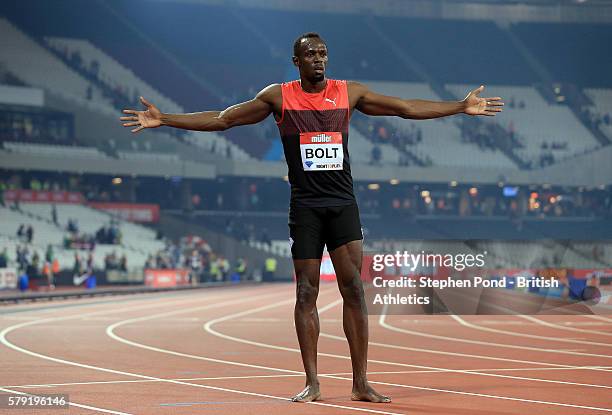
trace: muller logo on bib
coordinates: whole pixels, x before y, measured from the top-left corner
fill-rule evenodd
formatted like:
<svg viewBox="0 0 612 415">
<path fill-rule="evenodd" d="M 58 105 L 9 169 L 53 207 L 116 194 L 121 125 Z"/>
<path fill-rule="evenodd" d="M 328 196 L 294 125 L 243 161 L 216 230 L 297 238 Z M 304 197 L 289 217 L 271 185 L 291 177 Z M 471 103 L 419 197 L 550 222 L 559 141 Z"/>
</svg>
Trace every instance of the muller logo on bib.
<svg viewBox="0 0 612 415">
<path fill-rule="evenodd" d="M 309 132 L 300 134 L 300 150 L 304 170 L 311 171 L 339 170 L 343 170 L 343 155 L 342 134 L 339 132 Z"/>
<path fill-rule="evenodd" d="M 331 135 L 327 135 L 324 133 L 322 133 L 311 138 L 311 141 L 314 143 L 324 143 L 331 142 L 332 138 L 332 136 Z"/>
</svg>

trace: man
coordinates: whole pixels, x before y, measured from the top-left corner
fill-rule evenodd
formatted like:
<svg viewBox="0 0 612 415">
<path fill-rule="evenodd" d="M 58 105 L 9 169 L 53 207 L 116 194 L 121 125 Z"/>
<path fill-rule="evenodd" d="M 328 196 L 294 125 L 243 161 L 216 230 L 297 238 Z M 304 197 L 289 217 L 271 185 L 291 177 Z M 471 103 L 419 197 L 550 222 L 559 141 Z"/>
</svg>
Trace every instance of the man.
<svg viewBox="0 0 612 415">
<path fill-rule="evenodd" d="M 252 100 L 234 105 L 222 111 L 210 111 L 187 114 L 165 114 L 141 96 L 141 101 L 148 108 L 144 111 L 124 110 L 129 116 L 120 117 L 126 127 L 133 127 L 132 132 L 163 126 L 202 131 L 221 131 L 237 126 L 260 122 L 273 113 L 279 129 L 288 165 L 291 194 L 289 221 L 291 248 L 297 280 L 296 302 L 294 314 L 296 329 L 306 376 L 306 387 L 292 399 L 303 403 L 321 398 L 317 374 L 317 345 L 319 325 L 316 303 L 319 287 L 319 271 L 323 249 L 326 244 L 332 260 L 343 301 L 343 327 L 349 343 L 353 373 L 352 399 L 375 402 L 390 402 L 389 398 L 376 392 L 369 384 L 366 375 L 368 336 L 367 312 L 361 279 L 362 235 L 359 214 L 354 195 L 347 145 L 349 117 L 355 108 L 368 115 L 395 116 L 410 119 L 429 119 L 458 114 L 494 116 L 503 104 L 500 98 L 479 98 L 484 86 L 471 91 L 464 100 L 455 102 L 436 102 L 420 100 L 408 100 L 376 94 L 360 83 L 326 79 L 325 74 L 328 58 L 326 43 L 317 33 L 306 33 L 295 40 L 293 62 L 299 71 L 300 79 L 289 83 L 269 85 Z"/>
</svg>

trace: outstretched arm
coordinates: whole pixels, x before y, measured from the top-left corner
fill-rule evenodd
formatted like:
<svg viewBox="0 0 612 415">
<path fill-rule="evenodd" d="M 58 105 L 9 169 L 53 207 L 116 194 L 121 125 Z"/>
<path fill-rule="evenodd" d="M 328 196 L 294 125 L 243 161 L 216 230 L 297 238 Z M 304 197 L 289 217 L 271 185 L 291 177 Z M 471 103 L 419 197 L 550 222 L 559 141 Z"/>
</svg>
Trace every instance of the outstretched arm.
<svg viewBox="0 0 612 415">
<path fill-rule="evenodd" d="M 275 95 L 279 94 L 278 85 L 270 85 L 259 93 L 254 99 L 231 106 L 222 111 L 210 111 L 182 114 L 169 114 L 161 113 L 157 107 L 142 97 L 140 99 L 146 110 L 142 111 L 127 109 L 122 111 L 129 116 L 120 117 L 124 127 L 135 127 L 131 131 L 136 133 L 146 128 L 154 128 L 165 126 L 189 130 L 204 131 L 222 131 L 235 126 L 257 123 L 263 120 L 273 111 Z"/>
<path fill-rule="evenodd" d="M 378 94 L 371 91 L 364 85 L 356 82 L 349 82 L 349 95 L 355 103 L 355 108 L 368 115 L 397 116 L 408 119 L 432 119 L 462 113 L 473 115 L 493 116 L 502 111 L 503 102 L 500 97 L 482 98 L 478 95 L 484 90 L 484 86 L 475 89 L 469 93 L 463 101 L 432 101 L 416 99 L 409 100 Z"/>
</svg>

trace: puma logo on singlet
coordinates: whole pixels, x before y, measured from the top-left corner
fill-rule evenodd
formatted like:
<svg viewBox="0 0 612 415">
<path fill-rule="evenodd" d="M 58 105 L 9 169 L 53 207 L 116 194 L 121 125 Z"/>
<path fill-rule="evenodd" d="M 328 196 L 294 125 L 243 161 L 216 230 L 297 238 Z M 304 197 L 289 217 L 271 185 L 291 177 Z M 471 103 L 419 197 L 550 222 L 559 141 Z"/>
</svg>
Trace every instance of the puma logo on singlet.
<svg viewBox="0 0 612 415">
<path fill-rule="evenodd" d="M 325 98 L 325 101 L 330 102 L 335 106 L 336 106 L 336 102 L 335 102 L 337 98 L 332 99 L 334 100 L 327 98 Z"/>
</svg>

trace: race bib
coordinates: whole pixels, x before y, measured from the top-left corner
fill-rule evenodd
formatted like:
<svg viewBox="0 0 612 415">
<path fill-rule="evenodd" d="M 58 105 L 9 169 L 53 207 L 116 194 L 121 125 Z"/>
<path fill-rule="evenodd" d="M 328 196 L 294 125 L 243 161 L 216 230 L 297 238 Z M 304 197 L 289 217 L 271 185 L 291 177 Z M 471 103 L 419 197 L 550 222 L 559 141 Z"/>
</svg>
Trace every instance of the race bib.
<svg viewBox="0 0 612 415">
<path fill-rule="evenodd" d="M 339 132 L 309 132 L 307 133 L 300 133 L 300 149 L 303 168 L 306 171 L 343 170 L 343 155 L 342 134 Z"/>
</svg>

